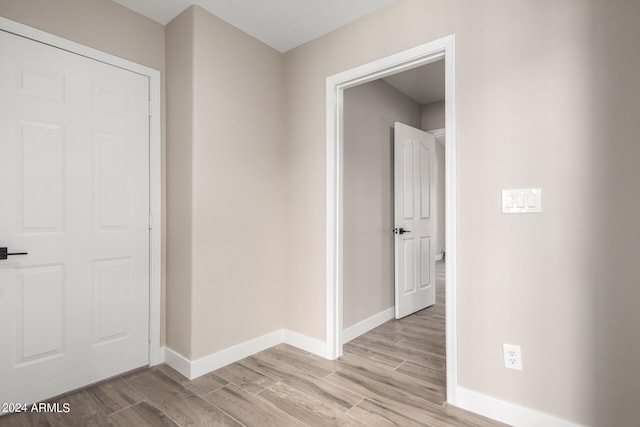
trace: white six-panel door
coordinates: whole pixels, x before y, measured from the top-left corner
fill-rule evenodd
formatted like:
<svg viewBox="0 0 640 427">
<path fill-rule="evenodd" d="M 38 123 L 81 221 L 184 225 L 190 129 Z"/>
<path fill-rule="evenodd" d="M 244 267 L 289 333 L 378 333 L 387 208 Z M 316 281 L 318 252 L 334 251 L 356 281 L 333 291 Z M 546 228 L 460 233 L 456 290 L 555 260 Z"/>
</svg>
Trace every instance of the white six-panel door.
<svg viewBox="0 0 640 427">
<path fill-rule="evenodd" d="M 35 402 L 148 363 L 149 305 L 149 82 L 147 77 L 14 35 L 0 31 L 0 245 L 12 252 L 29 252 L 0 262 L 0 402 Z"/>
<path fill-rule="evenodd" d="M 435 304 L 435 260 L 433 252 L 432 232 L 433 228 L 432 213 L 432 197 L 433 149 L 435 141 L 433 135 L 399 122 L 394 122 L 394 215 L 395 249 L 395 317 L 398 319 Z"/>
</svg>

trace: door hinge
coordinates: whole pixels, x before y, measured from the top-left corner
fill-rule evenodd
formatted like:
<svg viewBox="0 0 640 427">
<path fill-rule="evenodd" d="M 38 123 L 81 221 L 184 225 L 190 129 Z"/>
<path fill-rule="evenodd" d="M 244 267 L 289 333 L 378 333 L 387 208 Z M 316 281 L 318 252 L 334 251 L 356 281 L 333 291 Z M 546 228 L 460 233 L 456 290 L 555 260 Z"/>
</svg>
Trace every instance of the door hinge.
<svg viewBox="0 0 640 427">
<path fill-rule="evenodd" d="M 148 225 L 149 229 L 152 229 L 153 227 L 153 216 L 152 212 L 149 212 L 148 221 Z"/>
</svg>

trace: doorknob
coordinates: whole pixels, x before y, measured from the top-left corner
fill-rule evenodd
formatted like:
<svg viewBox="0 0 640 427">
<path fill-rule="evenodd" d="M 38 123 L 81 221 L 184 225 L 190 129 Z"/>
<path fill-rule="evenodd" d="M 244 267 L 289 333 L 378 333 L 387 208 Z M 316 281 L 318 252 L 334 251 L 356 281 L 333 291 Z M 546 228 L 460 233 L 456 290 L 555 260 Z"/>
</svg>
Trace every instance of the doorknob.
<svg viewBox="0 0 640 427">
<path fill-rule="evenodd" d="M 8 253 L 8 248 L 6 247 L 0 247 L 0 260 L 6 260 L 8 256 L 19 255 L 28 255 L 28 253 L 27 252 L 13 253 Z"/>
<path fill-rule="evenodd" d="M 393 234 L 399 234 L 401 235 L 405 233 L 409 233 L 411 232 L 410 230 L 406 230 L 402 228 L 394 228 L 393 232 L 395 233 Z"/>
</svg>

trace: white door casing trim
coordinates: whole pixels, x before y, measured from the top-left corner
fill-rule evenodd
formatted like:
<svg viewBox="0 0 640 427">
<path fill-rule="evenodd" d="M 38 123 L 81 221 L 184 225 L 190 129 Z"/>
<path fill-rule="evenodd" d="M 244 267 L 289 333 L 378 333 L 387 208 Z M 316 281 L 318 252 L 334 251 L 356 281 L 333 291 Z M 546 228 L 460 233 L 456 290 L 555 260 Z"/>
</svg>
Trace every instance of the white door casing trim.
<svg viewBox="0 0 640 427">
<path fill-rule="evenodd" d="M 0 30 L 20 36 L 77 54 L 92 59 L 149 77 L 149 112 L 150 116 L 149 131 L 150 142 L 149 149 L 150 172 L 149 181 L 150 212 L 149 259 L 150 300 L 149 304 L 149 365 L 155 365 L 164 362 L 164 353 L 160 346 L 161 310 L 161 168 L 161 100 L 160 72 L 153 69 L 77 43 L 16 22 L 0 16 Z"/>
<path fill-rule="evenodd" d="M 424 65 L 445 58 L 445 74 L 446 150 L 445 154 L 446 174 L 446 246 L 447 250 L 446 277 L 446 346 L 447 368 L 447 402 L 456 403 L 457 375 L 456 252 L 456 149 L 455 126 L 455 35 L 449 35 L 442 38 L 331 76 L 326 78 L 326 262 L 326 339 L 328 356 L 333 359 L 342 356 L 343 335 L 343 311 L 342 302 L 343 280 L 343 94 L 345 89 Z"/>
</svg>

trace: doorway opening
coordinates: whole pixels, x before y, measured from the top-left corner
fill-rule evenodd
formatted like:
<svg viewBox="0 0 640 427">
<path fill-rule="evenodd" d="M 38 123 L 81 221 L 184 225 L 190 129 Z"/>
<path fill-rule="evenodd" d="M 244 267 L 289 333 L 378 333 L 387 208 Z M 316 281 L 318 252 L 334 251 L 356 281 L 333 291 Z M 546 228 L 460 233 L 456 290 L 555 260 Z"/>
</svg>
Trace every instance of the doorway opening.
<svg viewBox="0 0 640 427">
<path fill-rule="evenodd" d="M 444 105 L 446 120 L 444 130 L 440 130 L 437 138 L 446 140 L 445 161 L 446 166 L 445 193 L 446 242 L 441 246 L 446 247 L 446 266 L 445 270 L 446 294 L 446 347 L 447 401 L 454 402 L 457 382 L 456 340 L 455 273 L 456 250 L 455 243 L 455 122 L 454 111 L 455 76 L 454 49 L 455 39 L 452 35 L 338 74 L 327 78 L 327 298 L 326 302 L 327 312 L 326 323 L 328 356 L 335 359 L 342 355 L 342 347 L 348 336 L 343 336 L 344 320 L 343 306 L 344 298 L 345 249 L 344 245 L 345 225 L 345 107 L 344 90 L 382 79 L 390 84 L 399 74 L 438 62 L 444 65 Z M 380 126 L 377 122 L 370 126 Z"/>
</svg>

